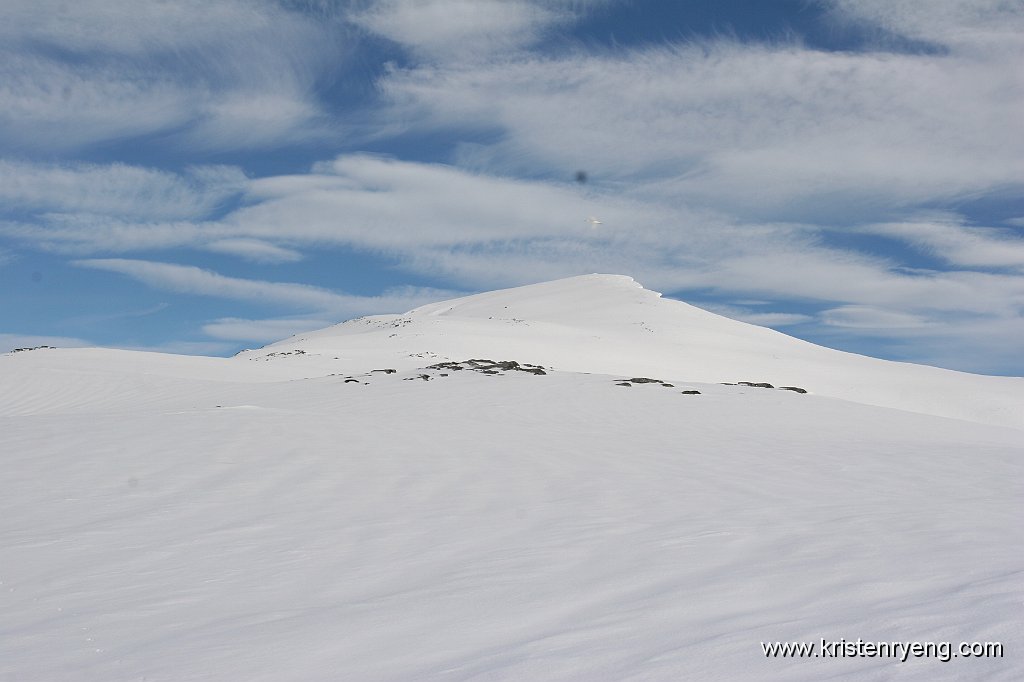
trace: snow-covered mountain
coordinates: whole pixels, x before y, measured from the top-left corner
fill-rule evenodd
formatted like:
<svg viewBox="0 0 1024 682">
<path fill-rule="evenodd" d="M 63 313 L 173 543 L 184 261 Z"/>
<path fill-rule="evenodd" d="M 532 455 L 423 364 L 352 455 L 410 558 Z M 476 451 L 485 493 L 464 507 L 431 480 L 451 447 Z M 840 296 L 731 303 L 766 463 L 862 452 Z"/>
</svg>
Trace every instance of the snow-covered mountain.
<svg viewBox="0 0 1024 682">
<path fill-rule="evenodd" d="M 461 360 L 473 357 L 516 359 L 565 371 L 652 377 L 707 383 L 748 381 L 801 387 L 818 395 L 948 417 L 1024 428 L 1024 379 L 975 375 L 906 363 L 896 363 L 825 348 L 764 328 L 729 319 L 646 290 L 628 276 L 588 275 L 430 304 L 406 313 L 362 318 L 290 339 L 242 355 L 252 360 L 277 353 L 302 351 L 301 365 L 307 368 L 336 366 L 363 371 L 384 366 L 409 370 L 423 365 L 425 360 Z"/>
<path fill-rule="evenodd" d="M 665 299 L 625 277 L 594 275 L 462 298 L 397 315 L 362 318 L 227 359 L 93 349 L 43 350 L 0 355 L 0 680 L 617 680 L 1022 679 L 1024 660 L 1014 654 L 1021 624 L 1024 462 L 1023 380 L 984 377 L 839 353 Z M 1001 642 L 1004 657 L 861 657 L 820 650 L 820 640 L 914 643 Z M 761 644 L 808 641 L 819 647 L 809 658 L 767 657 Z"/>
</svg>

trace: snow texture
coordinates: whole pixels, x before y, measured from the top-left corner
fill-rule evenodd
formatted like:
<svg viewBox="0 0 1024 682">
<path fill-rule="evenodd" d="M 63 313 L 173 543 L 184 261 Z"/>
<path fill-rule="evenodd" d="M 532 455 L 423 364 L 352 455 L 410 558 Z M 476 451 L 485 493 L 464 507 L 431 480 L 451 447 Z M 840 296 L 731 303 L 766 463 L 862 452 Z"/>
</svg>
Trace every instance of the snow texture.
<svg viewBox="0 0 1024 682">
<path fill-rule="evenodd" d="M 1021 492 L 1024 487 L 1024 382 L 845 355 L 662 298 L 625 277 L 593 275 L 428 305 L 401 316 L 367 317 L 225 359 L 92 349 L 43 349 L 0 356 L 0 680 L 742 680 L 901 679 L 1024 679 L 1019 648 L 1024 565 Z M 1000 641 L 1006 657 L 986 659 L 767 659 L 760 642 L 821 640 Z"/>
</svg>

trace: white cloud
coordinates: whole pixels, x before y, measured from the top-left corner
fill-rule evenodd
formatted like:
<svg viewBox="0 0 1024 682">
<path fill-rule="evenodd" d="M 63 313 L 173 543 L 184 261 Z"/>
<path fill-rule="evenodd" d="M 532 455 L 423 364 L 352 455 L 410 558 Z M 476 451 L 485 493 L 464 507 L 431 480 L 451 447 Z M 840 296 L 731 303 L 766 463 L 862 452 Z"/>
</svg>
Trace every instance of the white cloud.
<svg viewBox="0 0 1024 682">
<path fill-rule="evenodd" d="M 43 214 L 37 224 L 9 222 L 0 226 L 0 233 L 38 247 L 75 253 L 113 252 L 186 246 L 196 248 L 243 248 L 256 242 L 350 246 L 405 254 L 423 247 L 507 243 L 522 239 L 558 237 L 585 242 L 603 242 L 633 231 L 646 224 L 676 222 L 679 214 L 669 215 L 662 207 L 618 197 L 588 197 L 572 186 L 480 175 L 437 164 L 410 163 L 357 154 L 316 166 L 314 174 L 256 179 L 246 184 L 245 205 L 217 221 L 138 222 L 87 214 Z M 605 230 L 594 230 L 586 223 L 586 216 L 600 214 Z"/>
<path fill-rule="evenodd" d="M 302 254 L 297 251 L 280 247 L 263 241 L 252 239 L 223 239 L 211 242 L 204 247 L 211 251 L 233 255 L 251 261 L 259 263 L 273 263 L 296 262 L 303 258 Z"/>
<path fill-rule="evenodd" d="M 259 260 L 295 260 L 299 252 L 276 244 L 282 240 L 294 248 L 349 247 L 381 253 L 415 272 L 446 276 L 476 290 L 596 271 L 629 273 L 664 291 L 709 287 L 728 296 L 771 296 L 910 310 L 977 310 L 999 315 L 1012 314 L 1024 299 L 1024 277 L 965 271 L 937 272 L 907 271 L 896 262 L 821 245 L 818 226 L 803 224 L 742 222 L 719 212 L 695 210 L 674 204 L 674 197 L 648 194 L 645 201 L 622 193 L 583 191 L 569 183 L 558 185 L 480 175 L 445 166 L 404 162 L 368 156 L 353 156 L 318 165 L 313 174 L 258 179 L 248 183 L 245 206 L 217 221 L 141 224 L 82 216 L 48 216 L 45 225 L 0 225 L 0 232 L 31 244 L 74 253 L 121 253 L 133 250 L 180 247 L 211 249 Z M 986 243 L 972 258 L 995 259 L 1000 245 Z M 594 229 L 584 217 L 599 214 L 604 224 Z"/>
<path fill-rule="evenodd" d="M 73 4 L 57 0 L 5 0 L 0 35 L 6 43 L 39 43 L 56 45 L 78 52 L 105 51 L 143 56 L 157 49 L 203 46 L 233 36 L 250 34 L 266 29 L 268 21 L 277 16 L 268 3 L 243 3 L 236 0 L 224 0 L 212 5 L 201 0 L 177 0 L 173 2 L 154 2 L 150 0 L 77 0 Z"/>
<path fill-rule="evenodd" d="M 739 304 L 735 305 L 705 304 L 690 302 L 695 305 L 720 315 L 759 326 L 774 327 L 787 327 L 815 321 L 814 317 L 806 314 L 758 311 L 753 311 Z"/>
<path fill-rule="evenodd" d="M 303 309 L 317 309 L 324 310 L 343 307 L 348 303 L 347 297 L 325 289 L 304 284 L 273 282 L 230 277 L 192 266 L 127 259 L 86 259 L 72 262 L 78 266 L 124 274 L 155 288 L 179 293 L 275 303 Z"/>
<path fill-rule="evenodd" d="M 6 0 L 0 8 L 0 140 L 8 148 L 30 151 L 67 149 L 165 131 L 177 142 L 219 149 L 251 145 L 271 145 L 328 134 L 317 97 L 317 79 L 337 65 L 345 50 L 338 34 L 340 22 L 320 22 L 300 12 L 286 11 L 279 2 L 228 0 L 213 3 L 191 0 L 160 2 L 153 0 L 86 0 L 70 3 L 53 0 Z"/>
<path fill-rule="evenodd" d="M 265 343 L 279 340 L 302 332 L 324 328 L 339 321 L 325 318 L 290 318 L 260 319 L 222 318 L 206 324 L 202 328 L 203 333 L 214 338 L 235 341 L 251 341 Z"/>
<path fill-rule="evenodd" d="M 785 250 L 766 245 L 764 253 L 724 259 L 709 266 L 699 279 L 700 284 L 725 292 L 737 292 L 803 300 L 847 302 L 908 311 L 968 311 L 997 316 L 1017 316 L 1024 305 L 1024 277 L 1011 274 L 996 274 L 958 270 L 948 271 L 909 270 L 892 263 L 835 250 L 807 248 L 800 250 Z"/>
<path fill-rule="evenodd" d="M 1018 113 L 1024 109 L 1024 92 L 1016 64 L 997 53 L 981 57 L 862 53 L 829 53 L 795 47 L 721 43 L 663 47 L 599 56 L 578 53 L 556 58 L 521 58 L 397 70 L 381 84 L 393 103 L 392 118 L 419 126 L 465 126 L 501 131 L 501 140 L 492 146 L 490 157 L 525 169 L 557 171 L 567 178 L 576 168 L 585 168 L 596 183 L 649 183 L 646 189 L 690 203 L 742 211 L 749 215 L 804 215 L 909 205 L 1019 184 L 1024 174 L 1024 142 Z"/>
<path fill-rule="evenodd" d="M 980 226 L 967 226 L 959 216 L 949 214 L 925 216 L 910 221 L 874 224 L 860 228 L 863 232 L 877 234 L 902 240 L 920 250 L 934 255 L 954 265 L 971 267 L 1024 269 L 1024 242 L 1013 230 Z"/>
<path fill-rule="evenodd" d="M 226 229 L 237 229 L 255 237 L 285 234 L 294 239 L 312 239 L 384 249 L 409 249 L 417 246 L 501 241 L 558 234 L 587 235 L 584 219 L 593 212 L 594 202 L 572 187 L 474 174 L 443 165 L 403 162 L 371 156 L 344 156 L 330 163 L 317 165 L 315 175 L 272 178 L 253 181 L 248 195 L 253 204 L 233 213 L 222 222 Z M 631 202 L 605 198 L 601 203 L 602 219 L 621 226 L 642 219 L 642 205 Z"/>
<path fill-rule="evenodd" d="M 926 4 L 915 0 L 821 0 L 827 5 L 832 7 L 841 18 L 855 20 L 879 26 L 894 33 L 918 40 L 931 41 L 961 49 L 980 48 L 987 50 L 1008 45 L 1024 47 L 1024 12 L 1019 2 L 1003 0 L 930 0 Z"/>
<path fill-rule="evenodd" d="M 134 251 L 172 248 L 193 245 L 200 246 L 223 235 L 214 232 L 209 224 L 183 221 L 152 223 L 141 223 L 87 214 L 43 214 L 37 224 L 21 222 L 0 222 L 0 235 L 20 241 L 38 249 L 68 254 L 119 253 Z"/>
<path fill-rule="evenodd" d="M 889 356 L 926 364 L 980 373 L 1006 373 L 1009 367 L 1020 373 L 1020 339 L 1024 337 L 1024 316 L 995 317 L 964 312 L 952 315 L 902 318 L 899 312 L 889 311 L 861 313 L 854 311 L 852 315 L 841 311 L 833 321 L 840 324 L 829 324 L 826 318 L 821 326 L 813 330 L 818 340 L 833 346 L 861 345 L 866 337 L 873 337 Z"/>
<path fill-rule="evenodd" d="M 0 142 L 9 149 L 50 151 L 85 145 L 100 141 L 122 139 L 185 125 L 199 114 L 195 105 L 207 97 L 157 75 L 148 75 L 131 65 L 116 69 L 108 67 L 64 64 L 50 59 L 0 52 Z"/>
<path fill-rule="evenodd" d="M 49 213 L 77 213 L 149 220 L 171 220 L 203 217 L 233 195 L 242 191 L 247 180 L 240 169 L 224 166 L 195 167 L 184 175 L 118 163 L 104 165 L 81 163 L 35 163 L 0 159 L 0 200 L 7 208 Z"/>
<path fill-rule="evenodd" d="M 422 304 L 439 300 L 456 292 L 433 289 L 406 287 L 390 289 L 377 296 L 362 296 L 339 293 L 328 289 L 302 284 L 230 277 L 211 271 L 192 266 L 131 259 L 84 259 L 73 261 L 73 265 L 123 274 L 157 289 L 186 294 L 252 301 L 281 305 L 294 310 L 324 312 L 343 319 L 369 313 L 403 312 Z"/>
<path fill-rule="evenodd" d="M 567 11 L 569 2 L 531 2 L 527 0 L 381 0 L 353 16 L 353 21 L 363 27 L 409 48 L 421 55 L 432 58 L 461 59 L 523 47 L 535 41 L 544 30 L 553 24 L 568 21 L 572 15 Z"/>
<path fill-rule="evenodd" d="M 1020 376 L 1024 376 L 1024 370 L 1020 370 L 1020 339 L 1024 338 L 1024 316 L 1005 318 L 964 317 L 943 320 L 941 324 L 920 330 L 913 330 L 900 340 L 904 342 L 905 356 L 918 362 L 982 373 L 1005 373 L 1008 368 L 1016 368 Z"/>
<path fill-rule="evenodd" d="M 868 306 L 848 305 L 826 310 L 821 313 L 821 318 L 824 324 L 831 326 L 853 328 L 864 330 L 915 329 L 927 326 L 927 321 L 920 316 L 889 310 L 884 310 Z"/>
</svg>

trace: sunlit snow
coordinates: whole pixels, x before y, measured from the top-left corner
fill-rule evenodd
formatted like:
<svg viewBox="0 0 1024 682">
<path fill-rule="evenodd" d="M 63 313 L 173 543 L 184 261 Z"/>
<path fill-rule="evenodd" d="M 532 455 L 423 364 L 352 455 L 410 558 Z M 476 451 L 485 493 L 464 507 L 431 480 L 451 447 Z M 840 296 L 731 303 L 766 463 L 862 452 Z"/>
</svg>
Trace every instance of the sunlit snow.
<svg viewBox="0 0 1024 682">
<path fill-rule="evenodd" d="M 661 298 L 626 277 L 593 275 L 431 304 L 408 313 L 359 319 L 225 359 L 91 349 L 39 349 L 0 356 L 0 680 L 619 680 L 1022 679 L 1024 665 L 1018 651 L 1024 583 L 1024 379 L 972 375 L 840 353 Z M 877 658 L 767 659 L 760 642 L 821 640 L 1000 641 L 1008 647 L 1005 658 L 897 661 Z"/>
</svg>

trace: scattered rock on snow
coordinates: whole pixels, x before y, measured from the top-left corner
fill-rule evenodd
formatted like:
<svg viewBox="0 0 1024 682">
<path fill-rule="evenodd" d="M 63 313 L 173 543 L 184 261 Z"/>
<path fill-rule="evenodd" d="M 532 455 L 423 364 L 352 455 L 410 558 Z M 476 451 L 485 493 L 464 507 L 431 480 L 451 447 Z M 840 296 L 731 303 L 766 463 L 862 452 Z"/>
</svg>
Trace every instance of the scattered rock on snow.
<svg viewBox="0 0 1024 682">
<path fill-rule="evenodd" d="M 442 362 L 427 367 L 426 369 L 435 369 L 460 370 L 466 369 L 488 374 L 496 374 L 511 371 L 518 371 L 541 375 L 548 374 L 542 366 L 514 361 L 495 361 L 487 359 L 470 359 L 462 362 Z"/>
<path fill-rule="evenodd" d="M 624 379 L 616 383 L 616 385 L 626 386 L 630 386 L 634 384 L 659 384 L 664 387 L 674 387 L 674 385 L 659 379 L 643 377 L 634 377 L 629 379 Z"/>
<path fill-rule="evenodd" d="M 31 347 L 15 348 L 8 352 L 14 354 L 15 353 L 32 351 L 46 349 L 53 349 L 56 347 L 45 345 L 41 345 L 39 346 Z"/>
</svg>

